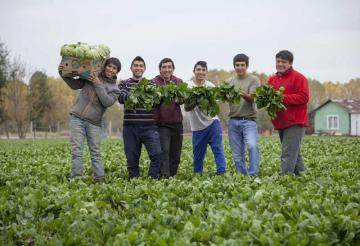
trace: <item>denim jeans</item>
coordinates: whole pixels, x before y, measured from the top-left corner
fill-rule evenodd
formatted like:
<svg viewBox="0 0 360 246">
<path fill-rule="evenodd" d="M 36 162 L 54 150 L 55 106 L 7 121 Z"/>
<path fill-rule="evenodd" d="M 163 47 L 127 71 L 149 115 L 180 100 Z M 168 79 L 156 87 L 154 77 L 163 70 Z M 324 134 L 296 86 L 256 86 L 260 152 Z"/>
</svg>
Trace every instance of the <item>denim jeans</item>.
<svg viewBox="0 0 360 246">
<path fill-rule="evenodd" d="M 212 124 L 211 124 L 206 128 L 202 130 L 192 132 L 193 158 L 193 169 L 194 173 L 203 173 L 203 164 L 205 156 L 207 149 L 207 145 L 209 144 L 211 148 L 214 155 L 217 170 L 217 174 L 221 174 L 226 172 L 226 163 L 224 155 L 224 151 L 222 141 L 222 133 L 221 126 L 219 120 L 214 120 Z"/>
<path fill-rule="evenodd" d="M 141 152 L 142 144 L 144 144 L 148 153 L 150 161 L 150 166 L 148 171 L 148 175 L 153 178 L 158 178 L 161 162 L 161 150 L 160 139 L 157 125 L 125 125 L 123 131 L 123 137 L 124 143 L 125 153 L 127 160 L 127 166 L 130 179 L 132 178 L 140 176 L 139 163 Z"/>
<path fill-rule="evenodd" d="M 257 125 L 255 121 L 250 120 L 246 120 L 230 119 L 229 122 L 228 133 L 229 137 L 230 145 L 235 163 L 236 171 L 243 173 L 244 175 L 257 176 L 259 171 L 259 155 L 258 138 Z M 245 148 L 247 146 L 249 157 L 249 168 L 247 168 L 245 161 Z"/>
<path fill-rule="evenodd" d="M 93 175 L 95 180 L 99 180 L 105 176 L 104 169 L 101 159 L 101 149 L 100 151 L 101 139 L 100 137 L 101 127 L 97 126 L 87 121 L 81 119 L 75 116 L 71 115 L 70 118 L 70 141 L 72 149 L 72 164 L 71 175 L 72 177 L 79 176 L 83 176 L 83 152 L 84 140 L 86 136 L 88 147 L 89 147 L 93 170 Z"/>
<path fill-rule="evenodd" d="M 292 174 L 298 175 L 305 170 L 304 162 L 300 153 L 300 148 L 303 137 L 305 133 L 305 128 L 297 125 L 293 126 L 279 130 L 279 135 L 282 146 L 281 160 L 282 170 L 282 175 Z"/>
</svg>

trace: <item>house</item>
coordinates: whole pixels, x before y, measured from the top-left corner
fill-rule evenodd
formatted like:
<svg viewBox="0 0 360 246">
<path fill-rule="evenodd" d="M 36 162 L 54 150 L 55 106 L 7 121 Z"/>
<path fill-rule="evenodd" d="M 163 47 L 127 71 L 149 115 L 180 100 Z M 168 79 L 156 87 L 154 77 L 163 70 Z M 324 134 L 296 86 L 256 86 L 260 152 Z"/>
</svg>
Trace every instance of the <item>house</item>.
<svg viewBox="0 0 360 246">
<path fill-rule="evenodd" d="M 314 115 L 314 129 L 315 133 L 319 133 L 340 134 L 345 135 L 360 136 L 360 99 L 352 100 L 347 99 L 343 100 L 332 100 L 330 99 L 318 107 L 312 112 Z"/>
</svg>

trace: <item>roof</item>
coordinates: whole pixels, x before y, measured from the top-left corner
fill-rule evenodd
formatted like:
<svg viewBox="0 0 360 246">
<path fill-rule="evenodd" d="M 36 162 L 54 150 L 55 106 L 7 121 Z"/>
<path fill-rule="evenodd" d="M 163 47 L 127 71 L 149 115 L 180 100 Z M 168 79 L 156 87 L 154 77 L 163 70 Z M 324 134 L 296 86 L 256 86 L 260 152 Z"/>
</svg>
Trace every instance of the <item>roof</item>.
<svg viewBox="0 0 360 246">
<path fill-rule="evenodd" d="M 356 113 L 360 113 L 360 100 L 358 99 L 348 99 L 338 100 L 330 99 L 315 109 L 314 110 L 313 112 L 316 111 L 322 107 L 330 102 L 333 102 L 337 104 L 344 109 L 347 113 L 352 114 Z"/>
</svg>

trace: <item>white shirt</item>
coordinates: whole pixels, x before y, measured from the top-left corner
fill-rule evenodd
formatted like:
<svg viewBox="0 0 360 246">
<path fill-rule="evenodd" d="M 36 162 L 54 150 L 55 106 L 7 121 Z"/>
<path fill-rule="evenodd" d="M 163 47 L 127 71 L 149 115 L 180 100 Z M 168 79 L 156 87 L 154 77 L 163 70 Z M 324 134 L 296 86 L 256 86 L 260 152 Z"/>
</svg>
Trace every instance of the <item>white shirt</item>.
<svg viewBox="0 0 360 246">
<path fill-rule="evenodd" d="M 192 110 L 188 112 L 187 113 L 189 118 L 191 130 L 193 131 L 197 131 L 202 130 L 206 128 L 213 123 L 214 120 L 219 119 L 217 116 L 213 117 L 212 117 L 208 115 L 197 106 Z M 209 81 L 204 81 L 206 82 L 202 85 L 204 86 L 209 87 L 215 87 L 214 84 Z M 188 84 L 189 89 L 190 88 L 196 87 L 199 86 L 194 83 L 196 82 L 191 81 Z"/>
</svg>

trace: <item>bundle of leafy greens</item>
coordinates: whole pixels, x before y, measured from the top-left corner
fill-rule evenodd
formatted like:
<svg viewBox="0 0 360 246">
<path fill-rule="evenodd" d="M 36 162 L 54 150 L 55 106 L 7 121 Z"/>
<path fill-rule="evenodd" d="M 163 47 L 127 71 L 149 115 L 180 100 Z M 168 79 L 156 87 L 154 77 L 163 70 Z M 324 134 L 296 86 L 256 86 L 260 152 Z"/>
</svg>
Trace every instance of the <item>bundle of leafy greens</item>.
<svg viewBox="0 0 360 246">
<path fill-rule="evenodd" d="M 185 99 L 189 96 L 190 90 L 187 86 L 187 84 L 186 83 L 182 83 L 178 85 L 171 83 L 164 86 L 159 87 L 158 89 L 162 96 L 162 100 L 165 104 L 169 104 L 172 102 L 174 102 L 180 105 L 185 103 Z"/>
<path fill-rule="evenodd" d="M 189 95 L 184 102 L 188 105 L 193 106 L 199 106 L 199 108 L 212 117 L 216 116 L 219 112 L 220 111 L 219 106 L 216 100 L 216 87 L 214 88 L 203 86 L 198 86 L 200 87 L 195 87 L 190 91 Z"/>
<path fill-rule="evenodd" d="M 75 44 L 66 44 L 62 46 L 60 54 L 62 56 L 73 57 L 81 59 L 100 60 L 104 60 L 109 57 L 110 53 L 110 49 L 105 45 L 90 45 L 86 43 L 79 42 Z"/>
<path fill-rule="evenodd" d="M 241 98 L 240 91 L 241 93 L 241 89 L 236 89 L 234 85 L 230 85 L 228 82 L 224 82 L 219 86 L 214 88 L 213 90 L 214 90 L 216 95 L 216 99 L 221 101 L 224 102 L 232 103 L 236 104 L 240 103 Z"/>
<path fill-rule="evenodd" d="M 180 85 L 170 84 L 163 86 L 157 87 L 149 82 L 147 79 L 142 79 L 137 85 L 133 86 L 129 93 L 127 101 L 125 103 L 125 108 L 129 109 L 142 108 L 149 110 L 153 108 L 153 106 L 162 103 L 169 104 L 174 102 L 180 105 L 185 103 L 186 104 L 193 107 L 197 106 L 207 114 L 213 117 L 219 113 L 219 106 L 216 100 L 220 100 L 224 102 L 235 103 L 239 103 L 241 98 L 240 94 L 241 90 L 236 88 L 228 83 L 224 83 L 218 87 L 213 87 L 199 86 L 201 87 L 188 88 L 186 83 L 181 83 Z"/>
<path fill-rule="evenodd" d="M 153 109 L 154 105 L 159 104 L 160 104 L 161 98 L 162 96 L 155 85 L 151 84 L 146 78 L 144 78 L 135 85 L 133 86 L 129 92 L 127 100 L 125 102 L 125 108 L 134 110 L 137 108 L 144 108 L 149 111 Z"/>
<path fill-rule="evenodd" d="M 255 100 L 256 103 L 258 108 L 264 108 L 267 112 L 271 119 L 275 119 L 277 115 L 277 112 L 286 108 L 283 104 L 283 95 L 284 87 L 280 87 L 279 90 L 275 90 L 274 87 L 267 85 L 262 85 L 256 89 Z"/>
</svg>

